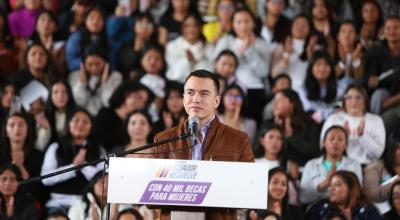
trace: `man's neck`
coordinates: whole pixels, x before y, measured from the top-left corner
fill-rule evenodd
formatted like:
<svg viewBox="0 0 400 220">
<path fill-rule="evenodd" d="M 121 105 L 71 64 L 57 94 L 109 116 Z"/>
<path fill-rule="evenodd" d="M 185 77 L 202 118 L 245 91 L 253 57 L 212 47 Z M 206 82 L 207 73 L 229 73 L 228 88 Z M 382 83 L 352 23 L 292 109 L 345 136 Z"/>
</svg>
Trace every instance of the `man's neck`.
<svg viewBox="0 0 400 220">
<path fill-rule="evenodd" d="M 200 121 L 200 130 L 209 122 L 214 118 L 215 114 L 213 114 L 211 115 L 205 119 L 201 120 Z"/>
</svg>

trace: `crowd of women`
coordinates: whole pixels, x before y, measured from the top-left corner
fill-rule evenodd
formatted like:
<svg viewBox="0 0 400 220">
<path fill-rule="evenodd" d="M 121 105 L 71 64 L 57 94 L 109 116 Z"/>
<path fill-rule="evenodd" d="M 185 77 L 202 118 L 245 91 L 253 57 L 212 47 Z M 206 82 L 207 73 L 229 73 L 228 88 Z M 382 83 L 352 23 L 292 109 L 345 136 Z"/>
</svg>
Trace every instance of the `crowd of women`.
<svg viewBox="0 0 400 220">
<path fill-rule="evenodd" d="M 221 83 L 221 102 L 217 114 L 220 121 L 247 134 L 252 142 L 257 163 L 264 163 L 268 174 L 268 206 L 263 210 L 240 210 L 237 219 L 326 219 L 361 220 L 400 219 L 400 31 L 400 2 L 392 0 L 127 0 L 1 0 L 0 7 L 0 219 L 100 219 L 104 216 L 108 176 L 102 172 L 103 163 L 21 186 L 19 181 L 65 169 L 98 159 L 109 153 L 118 153 L 152 143 L 154 134 L 186 122 L 186 114 L 183 105 L 183 82 L 192 70 L 205 69 L 217 74 Z M 159 212 L 142 205 L 111 204 L 111 219 L 157 219 Z M 147 157 L 146 151 L 126 157 Z"/>
</svg>

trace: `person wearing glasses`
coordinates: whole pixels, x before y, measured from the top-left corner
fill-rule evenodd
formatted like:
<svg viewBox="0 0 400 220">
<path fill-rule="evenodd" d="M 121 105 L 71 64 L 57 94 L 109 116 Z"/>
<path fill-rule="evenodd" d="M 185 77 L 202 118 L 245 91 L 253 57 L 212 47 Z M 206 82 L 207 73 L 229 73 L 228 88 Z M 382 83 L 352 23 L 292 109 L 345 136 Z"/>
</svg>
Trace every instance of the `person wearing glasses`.
<svg viewBox="0 0 400 220">
<path fill-rule="evenodd" d="M 219 112 L 219 117 L 222 122 L 227 125 L 231 127 L 242 131 L 248 134 L 252 144 L 253 143 L 256 135 L 257 129 L 256 121 L 254 119 L 247 117 L 247 100 L 244 92 L 239 85 L 233 84 L 228 86 L 222 94 L 222 104 L 218 107 L 220 107 Z"/>
<path fill-rule="evenodd" d="M 344 111 L 338 112 L 330 116 L 324 123 L 320 137 L 320 146 L 323 146 L 322 141 L 328 128 L 334 125 L 344 126 L 349 138 L 346 152 L 348 157 L 357 161 L 363 165 L 368 164 L 379 159 L 383 153 L 385 146 L 386 132 L 382 118 L 378 115 L 367 112 L 368 106 L 368 95 L 364 88 L 360 85 L 352 84 L 346 90 L 343 97 L 343 102 L 342 102 Z"/>
</svg>

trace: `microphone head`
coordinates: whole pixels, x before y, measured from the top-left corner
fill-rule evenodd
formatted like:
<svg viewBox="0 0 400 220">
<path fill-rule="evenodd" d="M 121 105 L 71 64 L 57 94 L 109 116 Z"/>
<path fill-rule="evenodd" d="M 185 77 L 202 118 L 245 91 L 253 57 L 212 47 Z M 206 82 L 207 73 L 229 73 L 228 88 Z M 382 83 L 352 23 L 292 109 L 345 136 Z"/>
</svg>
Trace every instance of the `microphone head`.
<svg viewBox="0 0 400 220">
<path fill-rule="evenodd" d="M 189 116 L 188 121 L 189 126 L 188 130 L 190 134 L 191 134 L 194 139 L 198 138 L 197 137 L 197 134 L 199 125 L 199 121 L 200 121 L 198 117 L 196 116 Z"/>
<path fill-rule="evenodd" d="M 198 116 L 189 116 L 188 121 L 189 121 L 189 125 L 193 125 L 191 124 L 195 123 L 199 124 L 200 121 Z"/>
</svg>

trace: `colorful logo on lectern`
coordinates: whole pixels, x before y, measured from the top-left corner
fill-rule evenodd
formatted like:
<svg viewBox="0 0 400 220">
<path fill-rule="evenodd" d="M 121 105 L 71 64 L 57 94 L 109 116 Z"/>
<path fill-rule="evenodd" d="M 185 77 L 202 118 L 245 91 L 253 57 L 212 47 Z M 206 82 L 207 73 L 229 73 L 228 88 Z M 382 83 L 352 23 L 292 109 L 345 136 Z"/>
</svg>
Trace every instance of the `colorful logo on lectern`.
<svg viewBox="0 0 400 220">
<path fill-rule="evenodd" d="M 172 164 L 166 165 L 162 165 L 158 168 L 156 172 L 155 177 L 161 178 L 182 179 L 190 179 L 195 180 L 198 174 L 197 167 L 198 169 L 198 165 L 196 164 L 189 163 L 189 161 L 179 161 L 177 162 Z"/>
</svg>

